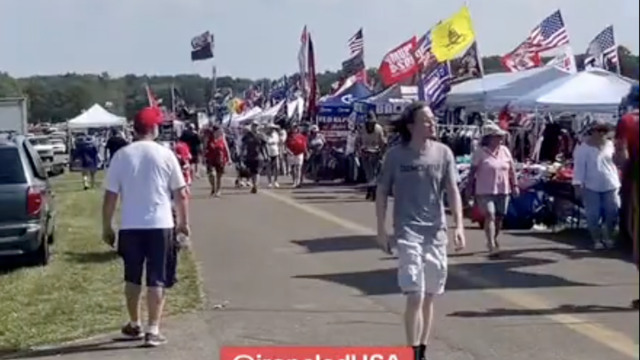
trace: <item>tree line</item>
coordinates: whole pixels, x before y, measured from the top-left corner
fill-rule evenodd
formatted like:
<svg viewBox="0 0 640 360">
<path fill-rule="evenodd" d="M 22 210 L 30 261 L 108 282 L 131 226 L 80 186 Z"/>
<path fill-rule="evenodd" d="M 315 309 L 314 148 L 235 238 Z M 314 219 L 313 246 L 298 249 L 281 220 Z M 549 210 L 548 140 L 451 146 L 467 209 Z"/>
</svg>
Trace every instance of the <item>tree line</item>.
<svg viewBox="0 0 640 360">
<path fill-rule="evenodd" d="M 197 75 L 153 76 L 140 76 L 131 74 L 120 77 L 113 77 L 105 72 L 98 74 L 80 74 L 70 73 L 61 75 L 35 76 L 23 78 L 12 78 L 9 74 L 0 72 L 0 97 L 26 95 L 29 99 L 30 122 L 62 122 L 74 117 L 95 103 L 105 105 L 110 111 L 131 118 L 137 110 L 147 105 L 147 96 L 145 90 L 145 84 L 149 85 L 155 95 L 170 106 L 171 90 L 174 86 L 179 90 L 186 103 L 204 107 L 212 94 L 211 80 Z M 268 83 L 274 79 L 261 79 L 255 80 L 225 76 L 217 77 L 217 87 L 222 88 L 230 88 L 234 94 L 241 94 L 255 83 Z M 624 76 L 638 79 L 638 56 L 633 54 L 626 48 L 620 46 L 621 71 Z M 328 93 L 340 76 L 339 71 L 326 71 L 317 75 L 321 93 Z M 482 57 L 484 69 L 487 74 L 504 71 L 499 56 Z M 369 78 L 379 83 L 376 68 L 372 68 L 368 70 Z M 577 55 L 577 63 L 582 65 L 584 56 Z"/>
</svg>

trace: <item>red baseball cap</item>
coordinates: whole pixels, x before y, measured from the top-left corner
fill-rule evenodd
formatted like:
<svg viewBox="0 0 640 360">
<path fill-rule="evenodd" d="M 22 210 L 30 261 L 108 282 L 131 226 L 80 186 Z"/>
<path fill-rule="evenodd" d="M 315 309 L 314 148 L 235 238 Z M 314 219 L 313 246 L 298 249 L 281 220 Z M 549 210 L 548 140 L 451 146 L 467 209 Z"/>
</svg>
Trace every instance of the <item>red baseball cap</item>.
<svg viewBox="0 0 640 360">
<path fill-rule="evenodd" d="M 160 125 L 163 121 L 163 117 L 162 113 L 159 108 L 153 107 L 146 107 L 139 111 L 136 115 L 134 121 L 136 125 L 142 128 L 151 128 L 155 126 Z"/>
</svg>

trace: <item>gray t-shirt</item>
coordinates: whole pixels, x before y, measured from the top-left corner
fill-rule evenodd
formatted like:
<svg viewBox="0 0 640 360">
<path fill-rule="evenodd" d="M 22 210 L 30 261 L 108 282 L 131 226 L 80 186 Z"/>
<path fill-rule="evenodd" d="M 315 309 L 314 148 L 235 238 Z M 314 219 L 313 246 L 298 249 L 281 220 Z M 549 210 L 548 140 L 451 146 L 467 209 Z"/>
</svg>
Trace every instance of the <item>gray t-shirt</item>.
<svg viewBox="0 0 640 360">
<path fill-rule="evenodd" d="M 394 235 L 398 241 L 425 243 L 446 243 L 446 234 L 442 236 L 447 228 L 445 209 L 443 198 L 448 181 L 456 181 L 457 173 L 455 159 L 450 148 L 439 142 L 434 141 L 421 153 L 405 145 L 397 145 L 389 149 L 385 155 L 377 187 L 388 193 L 393 193 L 394 199 L 393 211 L 394 229 Z"/>
</svg>

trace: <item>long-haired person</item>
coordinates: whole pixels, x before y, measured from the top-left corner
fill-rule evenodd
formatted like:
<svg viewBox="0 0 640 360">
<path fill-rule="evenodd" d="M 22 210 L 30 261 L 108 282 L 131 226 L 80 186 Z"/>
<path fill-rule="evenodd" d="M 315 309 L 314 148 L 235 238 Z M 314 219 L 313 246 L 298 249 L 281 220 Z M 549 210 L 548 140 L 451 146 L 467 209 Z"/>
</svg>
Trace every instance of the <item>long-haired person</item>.
<svg viewBox="0 0 640 360">
<path fill-rule="evenodd" d="M 434 315 L 434 298 L 444 292 L 447 275 L 447 224 L 443 197 L 446 192 L 455 224 L 455 250 L 461 250 L 465 244 L 461 197 L 458 189 L 456 164 L 452 151 L 445 145 L 434 140 L 436 132 L 436 121 L 432 110 L 421 101 L 409 105 L 397 123 L 397 129 L 402 139 L 401 143 L 389 149 L 385 155 L 377 186 L 376 205 L 378 244 L 388 253 L 391 247 L 385 226 L 388 197 L 392 191 L 394 197 L 393 214 L 393 234 L 399 261 L 398 277 L 399 285 L 406 296 L 406 307 L 404 315 L 407 343 L 415 349 L 416 359 L 424 359 Z"/>
<path fill-rule="evenodd" d="M 639 199 L 640 193 L 640 132 L 638 108 L 640 105 L 640 90 L 636 84 L 630 92 L 626 100 L 626 105 L 633 107 L 634 110 L 624 115 L 620 120 L 616 129 L 616 152 L 623 170 L 622 172 L 623 178 L 629 180 L 629 185 L 622 189 L 622 196 L 631 200 L 628 219 L 622 226 L 626 226 L 631 236 L 633 245 L 633 253 L 636 266 L 638 268 L 640 259 L 638 245 L 640 229 L 639 225 L 640 219 Z M 637 299 L 632 302 L 633 307 L 638 308 L 639 304 Z"/>
<path fill-rule="evenodd" d="M 292 126 L 288 135 L 287 136 L 286 147 L 289 157 L 289 161 L 293 187 L 296 188 L 301 186 L 302 182 L 302 170 L 305 157 L 307 153 L 307 138 L 301 132 L 299 126 L 296 125 Z"/>
<path fill-rule="evenodd" d="M 618 222 L 620 203 L 619 192 L 621 184 L 618 169 L 614 161 L 615 147 L 609 136 L 613 129 L 611 125 L 596 120 L 588 128 L 583 142 L 574 150 L 574 169 L 573 184 L 584 206 L 586 221 L 595 249 L 601 249 L 614 246 L 612 236 Z"/>
<path fill-rule="evenodd" d="M 483 127 L 483 137 L 479 146 L 472 155 L 471 166 L 469 177 L 471 181 L 470 188 L 481 211 L 484 218 L 484 231 L 490 256 L 495 258 L 499 253 L 500 247 L 498 237 L 501 230 L 504 217 L 508 209 L 509 200 L 511 195 L 517 196 L 519 192 L 517 184 L 514 163 L 510 150 L 503 144 L 507 133 L 494 123 L 489 123 Z"/>
<path fill-rule="evenodd" d="M 222 179 L 226 167 L 230 161 L 230 151 L 223 130 L 215 124 L 210 130 L 205 151 L 206 166 L 208 178 L 211 188 L 211 196 L 219 197 L 221 193 L 222 183 Z"/>
</svg>

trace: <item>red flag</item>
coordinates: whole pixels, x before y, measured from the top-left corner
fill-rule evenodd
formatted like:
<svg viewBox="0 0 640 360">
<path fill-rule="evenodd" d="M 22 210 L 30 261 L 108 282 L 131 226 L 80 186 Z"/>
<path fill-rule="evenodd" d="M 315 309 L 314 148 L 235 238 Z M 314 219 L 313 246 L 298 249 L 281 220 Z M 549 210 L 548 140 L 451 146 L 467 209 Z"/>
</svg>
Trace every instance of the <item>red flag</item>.
<svg viewBox="0 0 640 360">
<path fill-rule="evenodd" d="M 411 39 L 405 42 L 388 52 L 384 57 L 378 71 L 381 79 L 385 86 L 389 86 L 404 81 L 413 77 L 417 72 L 419 67 L 413 55 L 417 44 L 416 38 L 412 37 Z"/>
<path fill-rule="evenodd" d="M 501 62 L 506 69 L 511 72 L 515 72 L 540 67 L 542 63 L 541 60 L 540 53 L 531 47 L 529 43 L 524 42 L 511 52 L 505 55 L 501 58 Z"/>
<path fill-rule="evenodd" d="M 310 34 L 307 34 L 308 52 L 307 51 L 308 60 L 307 65 L 308 74 L 309 94 L 307 99 L 309 119 L 313 122 L 315 122 L 316 107 L 317 99 L 319 94 L 316 73 L 315 57 L 314 48 L 313 42 Z"/>
<path fill-rule="evenodd" d="M 148 84 L 145 84 L 145 88 L 148 101 L 149 107 L 158 108 L 159 108 L 160 102 L 157 98 L 153 93 L 150 88 Z"/>
</svg>

